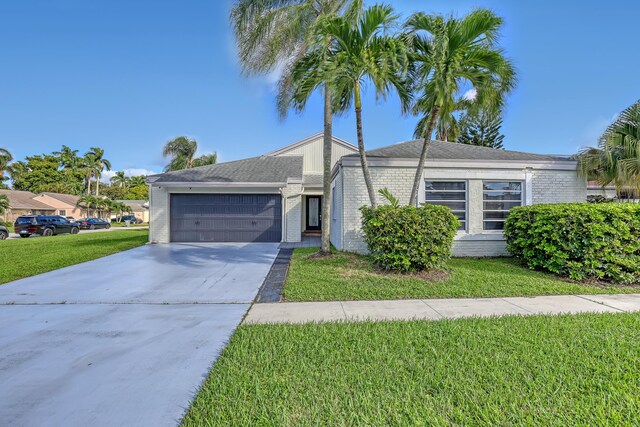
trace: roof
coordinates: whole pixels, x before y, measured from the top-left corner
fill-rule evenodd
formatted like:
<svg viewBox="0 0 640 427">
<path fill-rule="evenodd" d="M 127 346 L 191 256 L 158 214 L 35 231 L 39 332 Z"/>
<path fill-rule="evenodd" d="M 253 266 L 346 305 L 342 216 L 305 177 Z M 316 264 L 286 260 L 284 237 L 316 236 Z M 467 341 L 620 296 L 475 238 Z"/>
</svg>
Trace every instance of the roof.
<svg viewBox="0 0 640 427">
<path fill-rule="evenodd" d="M 144 212 L 142 211 L 148 210 L 149 206 L 148 201 L 144 200 L 117 200 L 117 202 L 122 203 L 128 206 L 135 212 Z"/>
<path fill-rule="evenodd" d="M 40 193 L 40 194 L 48 196 L 64 203 L 76 207 L 77 203 L 80 198 L 80 196 L 74 195 L 57 193 L 49 192 L 42 192 L 44 193 Z"/>
<path fill-rule="evenodd" d="M 264 156 L 277 156 L 305 145 L 314 142 L 320 138 L 324 138 L 324 134 L 325 133 L 321 132 L 299 141 L 268 153 Z M 333 143 L 340 145 L 355 152 L 357 151 L 357 147 L 350 143 L 342 139 L 335 136 L 332 136 Z"/>
<path fill-rule="evenodd" d="M 282 157 L 262 156 L 247 159 L 199 167 L 150 176 L 148 182 L 161 183 L 194 182 L 239 183 L 286 183 L 289 178 L 302 179 L 303 163 L 303 156 L 286 156 Z"/>
<path fill-rule="evenodd" d="M 33 199 L 37 195 L 28 191 L 8 190 L 0 190 L 0 194 L 6 195 L 9 200 L 9 205 L 11 209 L 25 209 L 34 210 L 32 209 L 42 210 L 55 211 L 55 208 L 43 203 Z"/>
<path fill-rule="evenodd" d="M 514 161 L 571 161 L 568 157 L 555 156 L 521 152 L 503 150 L 486 147 L 450 142 L 431 141 L 428 152 L 427 158 L 433 160 L 482 160 L 489 161 L 493 160 Z M 367 158 L 390 158 L 417 159 L 420 157 L 424 139 L 420 139 L 396 144 L 381 148 L 367 151 Z M 344 157 L 358 157 L 358 154 L 352 154 Z"/>
</svg>

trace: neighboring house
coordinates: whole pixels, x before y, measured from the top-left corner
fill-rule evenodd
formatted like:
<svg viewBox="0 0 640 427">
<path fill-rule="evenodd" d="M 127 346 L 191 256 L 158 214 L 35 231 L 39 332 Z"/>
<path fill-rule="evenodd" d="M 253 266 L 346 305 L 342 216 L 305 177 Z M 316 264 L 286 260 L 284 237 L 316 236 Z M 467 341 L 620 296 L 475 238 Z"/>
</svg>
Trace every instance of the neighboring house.
<svg viewBox="0 0 640 427">
<path fill-rule="evenodd" d="M 577 175 L 577 161 L 563 157 L 508 151 L 470 145 L 434 141 L 430 145 L 417 202 L 449 206 L 462 223 L 455 240 L 453 251 L 456 256 L 494 256 L 507 255 L 502 229 L 510 207 L 545 203 L 586 202 L 586 181 Z M 332 172 L 333 205 L 331 235 L 333 244 L 340 250 L 366 252 L 367 248 L 361 233 L 361 216 L 359 208 L 369 202 L 358 155 L 350 155 L 342 158 Z M 386 187 L 403 203 L 408 203 L 422 144 L 421 140 L 402 143 L 367 152 L 374 186 L 377 190 Z"/>
<path fill-rule="evenodd" d="M 80 196 L 66 194 L 47 192 L 46 192 L 35 195 L 34 200 L 38 201 L 55 209 L 55 215 L 66 216 L 64 217 L 70 216 L 79 219 L 86 216 L 86 211 L 77 206 Z"/>
<path fill-rule="evenodd" d="M 237 242 L 242 241 L 275 242 L 299 242 L 304 232 L 319 232 L 322 224 L 321 209 L 322 202 L 323 144 L 323 134 L 318 134 L 263 156 L 151 176 L 146 179 L 150 185 L 150 241 L 156 243 L 205 241 Z M 356 147 L 334 136 L 332 150 L 332 166 L 343 156 L 357 152 Z"/>
<path fill-rule="evenodd" d="M 32 214 L 55 215 L 57 210 L 53 207 L 37 200 L 35 200 L 36 194 L 27 191 L 7 190 L 0 189 L 0 194 L 6 195 L 9 201 L 9 208 L 3 215 L 3 221 L 8 222 L 14 222 L 19 216 Z"/>
<path fill-rule="evenodd" d="M 232 242 L 299 242 L 305 232 L 317 232 L 325 219 L 321 217 L 322 173 L 322 133 L 260 157 L 151 176 L 147 178 L 150 185 L 150 241 L 156 243 L 209 241 Z M 509 151 L 453 143 L 433 142 L 430 149 L 418 202 L 449 205 L 462 222 L 454 247 L 456 256 L 487 256 L 506 255 L 502 229 L 508 210 L 513 206 L 543 203 L 586 201 L 586 182 L 576 174 L 577 162 L 567 158 Z M 331 231 L 332 243 L 340 250 L 366 252 L 367 248 L 362 237 L 360 207 L 369 203 L 356 146 L 334 137 L 333 152 Z M 422 141 L 411 141 L 371 151 L 367 154 L 376 190 L 387 187 L 403 204 L 408 202 Z"/>
<path fill-rule="evenodd" d="M 131 214 L 135 216 L 138 219 L 145 223 L 149 223 L 149 205 L 148 201 L 144 200 L 117 200 L 117 202 L 122 203 L 128 206 L 131 210 Z M 115 219 L 118 215 L 111 213 L 111 219 Z"/>
</svg>

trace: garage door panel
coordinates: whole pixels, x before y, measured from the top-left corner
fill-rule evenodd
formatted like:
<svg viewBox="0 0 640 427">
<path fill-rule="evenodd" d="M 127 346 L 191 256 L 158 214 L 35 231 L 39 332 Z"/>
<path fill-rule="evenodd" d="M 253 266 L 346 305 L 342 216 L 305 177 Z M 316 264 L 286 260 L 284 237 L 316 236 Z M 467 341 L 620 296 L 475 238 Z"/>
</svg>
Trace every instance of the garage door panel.
<svg viewBox="0 0 640 427">
<path fill-rule="evenodd" d="M 177 242 L 277 242 L 281 241 L 282 231 L 281 223 L 282 213 L 281 196 L 270 194 L 171 194 L 171 240 Z"/>
</svg>

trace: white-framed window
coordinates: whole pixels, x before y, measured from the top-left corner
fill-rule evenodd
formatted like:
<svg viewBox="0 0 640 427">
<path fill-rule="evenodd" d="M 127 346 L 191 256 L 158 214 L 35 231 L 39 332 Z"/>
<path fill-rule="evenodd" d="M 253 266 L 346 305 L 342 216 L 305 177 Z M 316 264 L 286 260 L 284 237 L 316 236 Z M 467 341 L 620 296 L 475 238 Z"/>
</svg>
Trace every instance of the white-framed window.
<svg viewBox="0 0 640 427">
<path fill-rule="evenodd" d="M 60 216 L 66 216 L 66 210 L 60 210 L 59 213 Z"/>
<path fill-rule="evenodd" d="M 461 224 L 459 230 L 463 231 L 467 229 L 467 190 L 468 188 L 467 181 L 445 181 L 425 180 L 425 202 L 429 204 L 436 205 L 446 206 L 450 208 Z"/>
<path fill-rule="evenodd" d="M 509 213 L 510 209 L 523 204 L 523 182 L 519 181 L 483 181 L 483 229 L 490 231 L 499 231 L 504 229 L 504 223 Z"/>
</svg>

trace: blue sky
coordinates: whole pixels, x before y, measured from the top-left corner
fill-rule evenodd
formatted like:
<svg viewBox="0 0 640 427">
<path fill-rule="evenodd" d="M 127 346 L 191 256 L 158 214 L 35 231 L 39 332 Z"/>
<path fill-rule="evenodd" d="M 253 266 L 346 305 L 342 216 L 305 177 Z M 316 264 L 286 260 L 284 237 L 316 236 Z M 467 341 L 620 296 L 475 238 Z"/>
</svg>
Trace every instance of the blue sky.
<svg viewBox="0 0 640 427">
<path fill-rule="evenodd" d="M 319 98 L 313 99 L 303 115 L 292 114 L 280 122 L 275 111 L 273 85 L 270 77 L 246 79 L 241 76 L 236 60 L 228 16 L 231 0 L 15 0 L 2 2 L 0 13 L 0 146 L 9 149 L 18 160 L 29 154 L 56 151 L 63 143 L 84 152 L 91 146 L 103 147 L 114 168 L 160 171 L 166 162 L 161 155 L 162 145 L 171 138 L 183 134 L 197 138 L 202 153 L 217 151 L 221 162 L 258 155 L 322 130 L 322 112 Z M 637 53 L 637 18 L 640 8 L 636 0 L 515 2 L 507 0 L 444 1 L 395 0 L 390 2 L 404 17 L 417 10 L 461 15 L 477 7 L 488 7 L 506 19 L 502 43 L 519 72 L 519 86 L 509 99 L 503 130 L 507 149 L 546 153 L 573 153 L 581 146 L 595 144 L 597 136 L 614 115 L 640 98 L 640 57 Z M 364 113 L 365 142 L 369 149 L 411 139 L 417 118 L 401 117 L 396 99 L 377 104 L 371 90 L 367 91 Z M 355 122 L 352 114 L 336 119 L 334 134 L 355 143 Z"/>
</svg>

